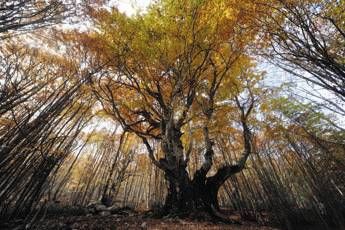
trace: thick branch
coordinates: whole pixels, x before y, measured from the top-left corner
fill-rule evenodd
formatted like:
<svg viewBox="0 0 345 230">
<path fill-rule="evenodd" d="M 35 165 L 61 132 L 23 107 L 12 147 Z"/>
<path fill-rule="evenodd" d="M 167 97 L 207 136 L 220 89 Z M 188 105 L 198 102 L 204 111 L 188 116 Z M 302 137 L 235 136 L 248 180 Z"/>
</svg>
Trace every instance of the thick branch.
<svg viewBox="0 0 345 230">
<path fill-rule="evenodd" d="M 247 124 L 247 119 L 254 106 L 254 100 L 252 96 L 251 102 L 246 111 L 245 111 L 244 107 L 240 104 L 237 98 L 236 99 L 237 104 L 239 108 L 241 111 L 241 122 L 243 131 L 244 151 L 242 154 L 241 158 L 238 160 L 236 164 L 232 165 L 226 165 L 220 168 L 214 176 L 208 178 L 207 180 L 207 184 L 211 184 L 211 185 L 216 187 L 217 188 L 221 186 L 229 177 L 243 170 L 248 158 L 252 151 L 252 135 L 250 130 Z"/>
<path fill-rule="evenodd" d="M 154 164 L 159 168 L 165 171 L 167 168 L 162 164 L 158 161 L 156 159 L 154 155 L 154 152 L 152 148 L 145 137 L 141 137 L 141 138 L 147 149 L 149 154 L 149 157 L 153 163 Z"/>
</svg>

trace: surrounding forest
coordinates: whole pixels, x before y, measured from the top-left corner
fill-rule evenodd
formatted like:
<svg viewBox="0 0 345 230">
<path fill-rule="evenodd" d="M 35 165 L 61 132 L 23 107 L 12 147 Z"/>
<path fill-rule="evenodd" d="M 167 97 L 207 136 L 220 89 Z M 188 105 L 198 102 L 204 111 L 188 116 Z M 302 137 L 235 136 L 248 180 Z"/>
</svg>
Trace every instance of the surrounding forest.
<svg viewBox="0 0 345 230">
<path fill-rule="evenodd" d="M 0 229 L 248 229 L 266 230 L 281 229 L 345 229 L 345 0 L 153 0 L 145 7 L 137 7 L 131 14 L 121 9 L 120 5 L 131 1 L 95 0 L 0 0 Z"/>
</svg>

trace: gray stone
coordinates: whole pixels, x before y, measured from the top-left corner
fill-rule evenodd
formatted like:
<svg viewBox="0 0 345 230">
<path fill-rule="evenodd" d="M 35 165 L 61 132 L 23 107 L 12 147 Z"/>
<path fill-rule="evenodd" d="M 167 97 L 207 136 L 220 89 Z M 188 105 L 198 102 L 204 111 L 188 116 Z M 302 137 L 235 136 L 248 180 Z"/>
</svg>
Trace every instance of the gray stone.
<svg viewBox="0 0 345 230">
<path fill-rule="evenodd" d="M 108 216 L 112 214 L 108 211 L 102 211 L 98 214 L 102 216 Z"/>
<path fill-rule="evenodd" d="M 143 222 L 140 227 L 143 229 L 146 229 L 147 227 L 147 223 L 145 222 Z"/>
<path fill-rule="evenodd" d="M 99 204 L 95 206 L 95 210 L 99 212 L 102 211 L 108 211 L 106 206 L 101 204 Z"/>
<path fill-rule="evenodd" d="M 107 207 L 107 209 L 106 210 L 111 212 L 114 213 L 118 210 L 118 207 L 113 205 L 114 206 Z"/>
</svg>

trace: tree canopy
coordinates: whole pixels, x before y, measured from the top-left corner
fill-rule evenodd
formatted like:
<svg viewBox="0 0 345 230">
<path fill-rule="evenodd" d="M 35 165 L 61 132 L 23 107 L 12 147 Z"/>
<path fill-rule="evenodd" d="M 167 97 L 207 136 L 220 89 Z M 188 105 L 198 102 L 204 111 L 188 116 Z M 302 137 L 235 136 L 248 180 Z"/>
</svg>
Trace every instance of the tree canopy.
<svg viewBox="0 0 345 230">
<path fill-rule="evenodd" d="M 225 217 L 221 209 L 226 207 L 240 213 L 242 218 L 250 217 L 258 221 L 274 223 L 293 229 L 303 223 L 317 223 L 324 227 L 333 226 L 344 227 L 344 136 L 344 1 L 307 0 L 236 1 L 232 0 L 165 0 L 153 1 L 147 8 L 132 15 L 123 12 L 110 1 L 97 0 L 75 5 L 62 1 L 19 1 L 0 2 L 0 219 L 8 220 L 24 217 L 34 222 L 49 202 L 63 202 L 67 205 L 86 205 L 97 199 L 105 206 L 111 206 L 120 201 L 123 206 L 130 204 L 137 209 L 157 208 L 160 216 L 198 216 L 202 209 L 212 220 L 236 222 Z M 306 87 L 303 95 L 297 95 L 299 85 Z M 279 82 L 275 87 L 268 83 L 273 80 Z M 81 15 L 70 15 L 73 10 L 78 11 Z M 282 76 L 288 74 L 293 83 Z"/>
</svg>

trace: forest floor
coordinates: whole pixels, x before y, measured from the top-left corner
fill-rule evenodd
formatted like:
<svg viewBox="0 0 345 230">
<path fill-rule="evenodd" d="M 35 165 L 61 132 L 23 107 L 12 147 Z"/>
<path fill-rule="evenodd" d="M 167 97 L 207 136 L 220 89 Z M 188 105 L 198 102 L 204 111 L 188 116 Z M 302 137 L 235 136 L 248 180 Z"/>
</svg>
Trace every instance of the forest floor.
<svg viewBox="0 0 345 230">
<path fill-rule="evenodd" d="M 168 218 L 158 219 L 147 217 L 141 214 L 122 215 L 115 214 L 107 216 L 94 215 L 92 216 L 56 216 L 48 217 L 41 221 L 36 222 L 34 225 L 25 227 L 23 224 L 11 225 L 0 227 L 0 229 L 26 229 L 45 230 L 85 230 L 89 229 L 96 230 L 125 229 L 166 229 L 173 230 L 198 229 L 202 230 L 206 229 L 217 230 L 278 230 L 280 229 L 266 226 L 260 226 L 254 222 L 243 222 L 240 224 L 232 224 L 216 223 L 208 221 L 200 221 L 189 219 Z"/>
<path fill-rule="evenodd" d="M 48 219 L 36 224 L 33 229 L 38 229 L 36 230 L 45 229 L 53 230 L 61 229 L 82 230 L 91 229 L 95 230 L 108 229 L 165 229 L 173 230 L 196 229 L 206 229 L 219 230 L 223 229 L 232 230 L 278 230 L 274 228 L 263 226 L 259 226 L 255 223 L 246 222 L 240 225 L 234 224 L 214 223 L 206 221 L 199 221 L 184 219 L 160 219 L 146 218 L 140 215 L 131 216 L 110 215 L 112 216 L 91 216 L 87 217 L 85 216 L 63 217 Z"/>
</svg>

